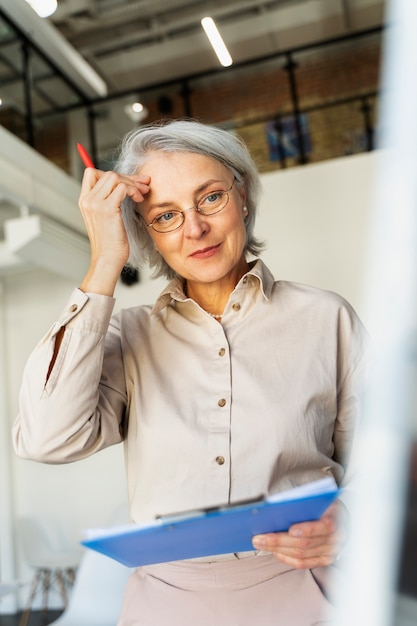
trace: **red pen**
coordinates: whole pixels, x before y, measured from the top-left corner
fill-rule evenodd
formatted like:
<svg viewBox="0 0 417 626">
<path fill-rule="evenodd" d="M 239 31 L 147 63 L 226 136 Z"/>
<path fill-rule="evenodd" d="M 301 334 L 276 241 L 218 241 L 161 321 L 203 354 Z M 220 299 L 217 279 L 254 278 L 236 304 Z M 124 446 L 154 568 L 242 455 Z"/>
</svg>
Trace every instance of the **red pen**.
<svg viewBox="0 0 417 626">
<path fill-rule="evenodd" d="M 95 166 L 85 148 L 79 143 L 77 143 L 77 148 L 80 156 L 85 166 L 85 167 L 89 167 L 94 168 Z"/>
</svg>

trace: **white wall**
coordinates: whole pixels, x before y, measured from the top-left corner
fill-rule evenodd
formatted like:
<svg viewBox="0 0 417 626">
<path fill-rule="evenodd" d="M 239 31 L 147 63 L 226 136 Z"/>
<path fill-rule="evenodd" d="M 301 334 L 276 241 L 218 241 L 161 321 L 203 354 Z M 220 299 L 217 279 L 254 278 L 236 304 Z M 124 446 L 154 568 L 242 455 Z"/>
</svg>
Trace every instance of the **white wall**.
<svg viewBox="0 0 417 626">
<path fill-rule="evenodd" d="M 362 294 L 362 274 L 366 262 L 368 229 L 372 199 L 372 185 L 377 154 L 373 152 L 290 169 L 283 172 L 262 175 L 264 191 L 259 213 L 257 233 L 266 239 L 268 246 L 263 258 L 273 270 L 276 278 L 305 282 L 323 288 L 339 292 L 351 302 L 361 316 L 365 315 Z"/>
<path fill-rule="evenodd" d="M 350 300 L 361 316 L 362 312 L 361 280 L 366 256 L 368 220 L 370 211 L 372 174 L 377 153 L 372 153 L 266 174 L 262 178 L 264 190 L 260 208 L 257 235 L 267 240 L 268 248 L 263 257 L 278 278 L 300 281 L 337 291 Z M 111 520 L 116 508 L 125 506 L 126 498 L 122 446 L 117 446 L 82 462 L 60 466 L 50 466 L 17 459 L 10 447 L 0 464 L 0 471 L 9 472 L 12 490 L 0 492 L 0 510 L 9 510 L 13 520 L 24 514 L 36 515 L 55 528 L 55 534 L 64 536 L 67 543 L 77 545 L 82 528 L 106 524 Z M 35 270 L 3 278 L 3 303 L 0 299 L 5 339 L 3 354 L 6 397 L 0 405 L 0 435 L 8 432 L 18 409 L 18 390 L 25 361 L 30 351 L 57 316 L 73 287 L 72 283 L 42 270 Z M 153 301 L 165 282 L 150 280 L 147 274 L 143 272 L 141 284 L 130 288 L 120 285 L 117 292 L 117 308 Z M 1 558 L 0 579 L 27 578 L 30 573 L 16 548 L 15 572 L 12 559 Z M 12 539 L 7 518 L 1 515 L 0 554 L 6 554 L 5 543 Z"/>
</svg>

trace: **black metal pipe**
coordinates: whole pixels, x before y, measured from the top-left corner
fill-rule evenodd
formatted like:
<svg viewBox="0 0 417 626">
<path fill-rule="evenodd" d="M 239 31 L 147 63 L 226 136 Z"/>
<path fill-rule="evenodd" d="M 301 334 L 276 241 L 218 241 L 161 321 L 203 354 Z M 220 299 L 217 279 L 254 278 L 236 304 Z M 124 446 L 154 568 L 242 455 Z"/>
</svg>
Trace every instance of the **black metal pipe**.
<svg viewBox="0 0 417 626">
<path fill-rule="evenodd" d="M 362 97 L 361 100 L 362 103 L 360 109 L 363 115 L 364 119 L 364 125 L 366 140 L 366 150 L 371 152 L 374 148 L 374 130 L 371 119 L 371 105 L 366 97 Z"/>
<path fill-rule="evenodd" d="M 278 153 L 280 161 L 281 168 L 283 169 L 287 168 L 287 163 L 285 151 L 282 139 L 283 135 L 282 124 L 282 120 L 280 115 L 277 115 L 274 120 L 273 125 L 277 135 L 278 141 Z"/>
<path fill-rule="evenodd" d="M 25 116 L 26 126 L 27 142 L 30 146 L 35 147 L 35 138 L 33 118 L 32 99 L 31 92 L 32 86 L 31 75 L 30 52 L 27 44 L 24 40 L 21 47 L 22 55 L 23 79 L 23 83 L 25 106 L 26 112 Z"/>
<path fill-rule="evenodd" d="M 192 92 L 188 80 L 186 80 L 182 81 L 181 95 L 183 99 L 185 116 L 189 118 L 193 117 L 192 116 L 191 95 Z"/>
<path fill-rule="evenodd" d="M 289 83 L 291 99 L 293 108 L 293 113 L 295 122 L 297 141 L 299 157 L 298 158 L 299 163 L 304 164 L 307 162 L 305 151 L 301 122 L 301 117 L 296 77 L 296 73 L 295 72 L 297 65 L 294 61 L 291 53 L 286 54 L 287 59 L 283 70 L 287 71 Z"/>
</svg>

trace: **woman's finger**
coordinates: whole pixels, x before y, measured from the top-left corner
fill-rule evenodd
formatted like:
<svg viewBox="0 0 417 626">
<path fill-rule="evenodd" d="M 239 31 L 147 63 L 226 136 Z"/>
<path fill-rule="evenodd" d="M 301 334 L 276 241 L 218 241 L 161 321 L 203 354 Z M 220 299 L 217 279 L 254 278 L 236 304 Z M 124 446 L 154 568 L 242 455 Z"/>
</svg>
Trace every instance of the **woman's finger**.
<svg viewBox="0 0 417 626">
<path fill-rule="evenodd" d="M 106 172 L 99 170 L 89 168 L 85 170 L 83 178 L 80 198 L 82 199 L 91 193 L 98 199 L 102 200 L 110 197 L 115 189 L 119 187 L 124 194 L 129 196 L 136 201 L 142 201 L 144 196 L 149 190 L 150 177 L 146 176 L 132 176 L 122 175 L 112 171 Z"/>
</svg>

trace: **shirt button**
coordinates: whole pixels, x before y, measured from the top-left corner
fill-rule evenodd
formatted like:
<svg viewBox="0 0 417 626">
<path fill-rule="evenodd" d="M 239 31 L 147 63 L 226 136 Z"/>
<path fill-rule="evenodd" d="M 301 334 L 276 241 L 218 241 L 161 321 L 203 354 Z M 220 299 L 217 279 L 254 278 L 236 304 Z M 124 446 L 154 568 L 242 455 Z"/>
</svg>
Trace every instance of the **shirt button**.
<svg viewBox="0 0 417 626">
<path fill-rule="evenodd" d="M 224 356 L 226 351 L 225 348 L 221 348 L 219 351 L 219 356 L 222 356 L 220 357 Z"/>
<path fill-rule="evenodd" d="M 69 307 L 69 311 L 72 313 L 77 311 L 78 309 L 78 305 L 74 304 Z"/>
<path fill-rule="evenodd" d="M 218 404 L 219 407 L 224 407 L 226 404 L 226 399 L 222 398 L 223 399 L 219 399 Z"/>
<path fill-rule="evenodd" d="M 232 309 L 237 312 L 238 311 L 240 310 L 241 306 L 239 303 L 235 303 L 234 305 L 233 303 Z"/>
<path fill-rule="evenodd" d="M 222 456 L 217 456 L 216 459 L 216 463 L 219 465 L 223 465 L 225 462 L 225 458 Z"/>
</svg>

